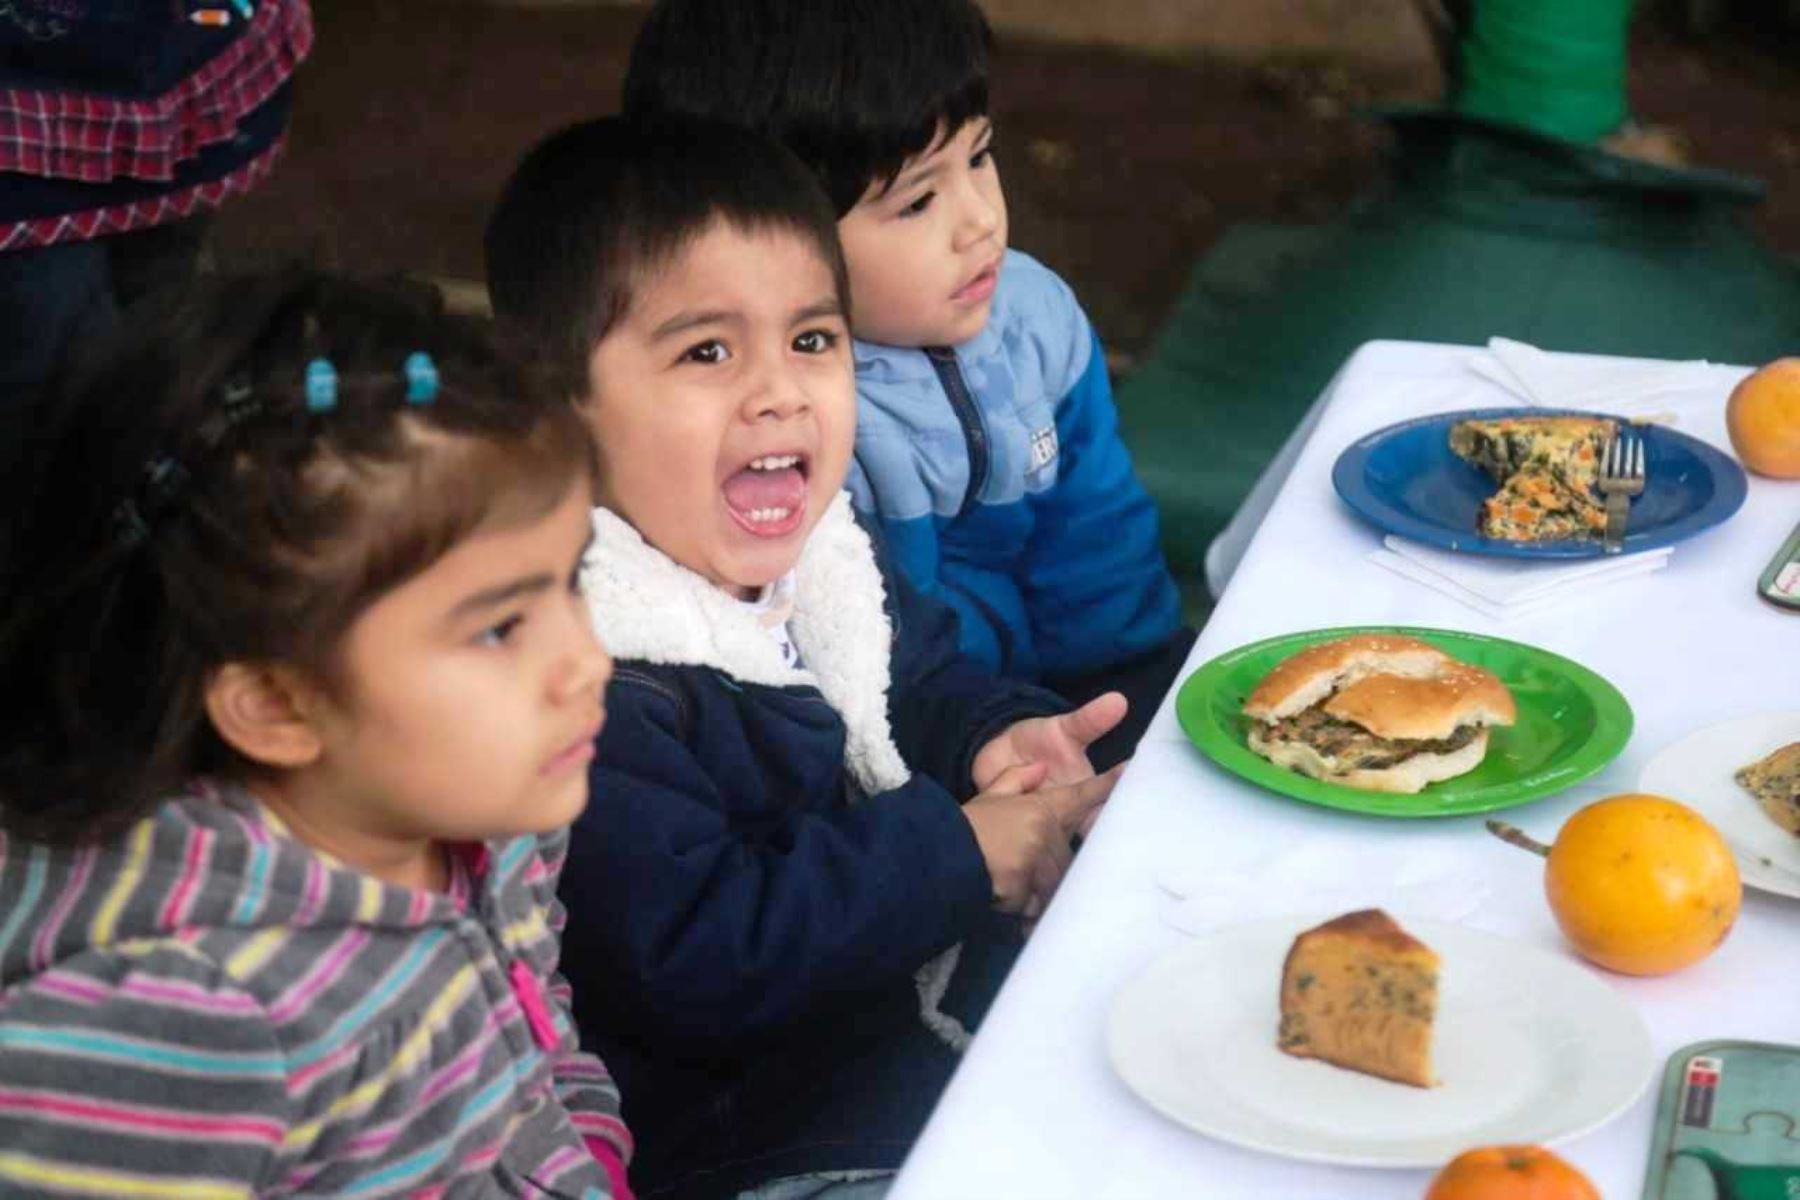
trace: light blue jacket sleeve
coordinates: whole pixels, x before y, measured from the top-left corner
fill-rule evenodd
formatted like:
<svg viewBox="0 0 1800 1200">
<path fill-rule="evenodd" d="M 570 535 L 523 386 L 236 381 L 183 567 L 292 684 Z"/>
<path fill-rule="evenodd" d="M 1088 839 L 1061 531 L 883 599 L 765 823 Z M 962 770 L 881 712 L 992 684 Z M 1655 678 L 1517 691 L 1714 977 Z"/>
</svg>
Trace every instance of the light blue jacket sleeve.
<svg viewBox="0 0 1800 1200">
<path fill-rule="evenodd" d="M 1004 645 L 1010 639 L 992 609 L 970 591 L 945 580 L 938 523 L 930 513 L 914 518 L 895 518 L 882 515 L 880 500 L 874 493 L 862 463 L 853 461 L 846 485 L 855 507 L 880 538 L 898 569 L 917 590 L 948 605 L 957 616 L 962 651 L 989 670 L 997 673 L 1005 656 Z"/>
<path fill-rule="evenodd" d="M 1134 473 L 1130 456 L 1121 439 L 1103 348 L 1090 326 L 1091 351 L 1085 370 L 1056 408 L 1059 463 L 1057 484 L 1032 498 L 1036 509 L 1023 582 L 1038 656 L 1047 675 L 1079 672 L 1151 650 L 1173 636 L 1182 623 L 1178 593 L 1159 545 L 1157 509 Z"/>
</svg>

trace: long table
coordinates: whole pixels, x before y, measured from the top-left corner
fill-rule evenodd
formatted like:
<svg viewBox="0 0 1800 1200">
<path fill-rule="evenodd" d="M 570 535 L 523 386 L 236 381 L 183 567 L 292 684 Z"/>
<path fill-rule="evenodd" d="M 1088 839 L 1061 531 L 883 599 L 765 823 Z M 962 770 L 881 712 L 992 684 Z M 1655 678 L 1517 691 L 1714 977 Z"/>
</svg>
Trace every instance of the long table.
<svg viewBox="0 0 1800 1200">
<path fill-rule="evenodd" d="M 1328 1166 L 1248 1150 L 1194 1133 L 1150 1109 L 1111 1069 L 1104 1040 L 1108 1009 L 1122 985 L 1192 936 L 1169 920 L 1168 880 L 1234 873 L 1303 844 L 1318 863 L 1318 888 L 1341 895 L 1371 863 L 1416 853 L 1454 864 L 1479 899 L 1460 923 L 1572 957 L 1544 900 L 1541 861 L 1491 838 L 1478 817 L 1393 821 L 1334 812 L 1272 795 L 1218 768 L 1189 745 L 1174 718 L 1171 696 L 1164 704 L 896 1182 L 892 1200 L 1227 1197 L 1394 1200 L 1421 1195 L 1431 1171 Z M 1330 467 L 1345 446 L 1378 427 L 1424 414 L 1517 402 L 1464 366 L 1474 348 L 1373 341 L 1349 359 L 1319 403 L 1316 420 L 1197 643 L 1188 667 L 1261 637 L 1336 625 L 1403 624 L 1465 630 L 1524 641 L 1578 660 L 1618 686 L 1635 710 L 1635 732 L 1621 756 L 1592 780 L 1505 815 L 1547 842 L 1570 814 L 1601 796 L 1632 790 L 1651 755 L 1694 730 L 1739 716 L 1800 707 L 1800 615 L 1780 612 L 1754 596 L 1753 581 L 1800 515 L 1800 485 L 1752 478 L 1747 503 L 1729 523 L 1677 546 L 1668 568 L 1512 622 L 1495 621 L 1368 561 L 1380 534 L 1353 516 L 1331 490 Z M 1680 1046 L 1713 1038 L 1800 1042 L 1800 901 L 1746 890 L 1738 924 L 1719 951 L 1693 968 L 1662 978 L 1628 978 L 1594 970 L 1643 1014 L 1659 1067 Z M 1639 1196 L 1645 1176 L 1656 1096 L 1654 1081 L 1634 1106 L 1603 1127 L 1558 1146 L 1611 1199 Z M 1679 429 L 1725 448 L 1724 399 L 1744 368 L 1717 368 L 1717 395 L 1681 406 Z M 1247 893 L 1242 920 L 1293 912 L 1305 897 Z M 1194 470 L 1205 470 L 1205 446 L 1194 447 Z"/>
</svg>

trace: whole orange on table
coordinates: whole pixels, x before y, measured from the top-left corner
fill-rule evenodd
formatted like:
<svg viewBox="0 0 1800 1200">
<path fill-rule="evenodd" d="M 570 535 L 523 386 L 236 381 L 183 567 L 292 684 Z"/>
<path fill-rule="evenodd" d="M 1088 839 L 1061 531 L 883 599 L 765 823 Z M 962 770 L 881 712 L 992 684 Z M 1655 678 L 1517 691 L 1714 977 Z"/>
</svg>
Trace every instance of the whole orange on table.
<svg viewBox="0 0 1800 1200">
<path fill-rule="evenodd" d="M 1738 914 L 1742 889 L 1735 858 L 1719 833 L 1695 811 L 1671 799 L 1645 794 L 1625 794 L 1601 800 L 1580 810 L 1564 824 L 1548 854 L 1545 882 L 1549 904 L 1565 935 L 1584 957 L 1611 970 L 1634 975 L 1663 975 L 1701 960 L 1725 940 Z"/>
<path fill-rule="evenodd" d="M 1555 1154 L 1535 1145 L 1481 1147 L 1461 1153 L 1438 1173 L 1425 1194 L 1424 1200 L 1601 1200 L 1599 1191 L 1580 1171 Z"/>
<path fill-rule="evenodd" d="M 1728 397 L 1726 412 L 1727 430 L 1734 449 L 1747 469 L 1762 475 L 1786 479 L 1800 478 L 1800 357 L 1786 357 L 1763 366 L 1741 380 Z"/>
</svg>

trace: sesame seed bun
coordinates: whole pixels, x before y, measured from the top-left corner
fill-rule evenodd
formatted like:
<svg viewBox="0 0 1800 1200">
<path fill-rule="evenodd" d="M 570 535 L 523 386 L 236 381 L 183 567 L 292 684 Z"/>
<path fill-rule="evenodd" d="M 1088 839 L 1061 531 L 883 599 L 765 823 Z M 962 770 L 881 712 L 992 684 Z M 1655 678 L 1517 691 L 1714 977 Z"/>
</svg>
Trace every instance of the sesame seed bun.
<svg viewBox="0 0 1800 1200">
<path fill-rule="evenodd" d="M 1431 676 L 1452 660 L 1444 651 L 1417 639 L 1395 635 L 1357 635 L 1313 645 L 1287 658 L 1270 671 L 1246 700 L 1242 711 L 1256 720 L 1272 721 L 1291 716 L 1322 701 L 1335 690 L 1365 675 L 1376 674 L 1417 678 Z"/>
<path fill-rule="evenodd" d="M 1490 672 L 1458 660 L 1429 643 L 1398 635 L 1358 635 L 1314 645 L 1282 661 L 1257 685 L 1242 709 L 1254 721 L 1247 740 L 1250 749 L 1274 762 L 1314 778 L 1370 790 L 1409 792 L 1474 769 L 1486 755 L 1489 727 L 1511 725 L 1516 719 L 1516 704 L 1508 688 Z"/>
<path fill-rule="evenodd" d="M 1461 725 L 1510 725 L 1516 720 L 1516 705 L 1510 692 L 1497 677 L 1478 667 L 1447 659 L 1433 675 L 1421 678 L 1382 674 L 1365 675 L 1334 692 L 1321 706 L 1327 715 L 1362 726 L 1382 738 L 1421 740 L 1449 738 Z"/>
</svg>

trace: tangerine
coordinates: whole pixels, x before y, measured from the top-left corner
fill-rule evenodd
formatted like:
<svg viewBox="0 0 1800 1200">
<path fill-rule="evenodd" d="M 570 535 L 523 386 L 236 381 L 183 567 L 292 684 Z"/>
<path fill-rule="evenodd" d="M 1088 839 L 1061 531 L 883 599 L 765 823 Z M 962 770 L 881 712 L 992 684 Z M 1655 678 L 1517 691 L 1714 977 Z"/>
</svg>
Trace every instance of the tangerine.
<svg viewBox="0 0 1800 1200">
<path fill-rule="evenodd" d="M 1547 1149 L 1531 1145 L 1486 1146 L 1461 1153 L 1441 1170 L 1431 1183 L 1423 1200 L 1600 1200 L 1600 1193 L 1581 1171 Z"/>
<path fill-rule="evenodd" d="M 1746 468 L 1766 476 L 1787 479 L 1800 478 L 1800 357 L 1785 357 L 1765 365 L 1744 378 L 1733 388 L 1726 405 L 1727 430 L 1733 447 Z"/>
<path fill-rule="evenodd" d="M 1564 824 L 1549 852 L 1545 883 L 1550 906 L 1565 935 L 1583 957 L 1613 971 L 1635 975 L 1663 975 L 1701 960 L 1726 939 L 1738 914 L 1742 889 L 1736 862 L 1721 835 L 1696 812 L 1672 799 L 1646 794 L 1624 794 L 1601 800 L 1580 810 Z"/>
</svg>

